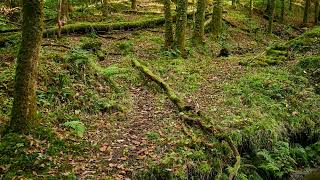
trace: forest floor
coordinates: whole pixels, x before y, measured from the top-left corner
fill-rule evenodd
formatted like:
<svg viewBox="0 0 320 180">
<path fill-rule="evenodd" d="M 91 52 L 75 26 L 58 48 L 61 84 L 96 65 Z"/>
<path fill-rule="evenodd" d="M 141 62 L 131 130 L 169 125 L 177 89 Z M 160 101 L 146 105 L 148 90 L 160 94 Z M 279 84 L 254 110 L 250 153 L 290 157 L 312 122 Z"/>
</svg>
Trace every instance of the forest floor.
<svg viewBox="0 0 320 180">
<path fill-rule="evenodd" d="M 188 105 L 194 107 L 210 119 L 207 123 L 228 132 L 237 146 L 242 158 L 241 168 L 237 178 L 241 179 L 259 177 L 265 179 L 272 177 L 285 178 L 302 169 L 307 170 L 318 166 L 320 148 L 319 139 L 320 96 L 314 92 L 316 88 L 308 80 L 305 74 L 295 74 L 295 68 L 301 59 L 318 55 L 318 50 L 310 49 L 303 53 L 291 55 L 291 61 L 268 61 L 268 49 L 274 45 L 288 42 L 304 33 L 294 25 L 275 24 L 274 35 L 270 37 L 266 36 L 265 29 L 267 22 L 257 11 L 251 20 L 244 13 L 245 9 L 226 7 L 224 15 L 225 22 L 223 34 L 218 38 L 213 38 L 207 33 L 204 46 L 195 47 L 188 41 L 188 59 L 182 59 L 176 51 L 163 51 L 163 27 L 140 29 L 133 29 L 129 31 L 92 32 L 82 35 L 70 34 L 59 39 L 45 38 L 43 44 L 38 81 L 38 101 L 41 124 L 33 134 L 27 136 L 12 134 L 1 137 L 0 149 L 4 151 L 0 165 L 0 178 L 27 177 L 47 178 L 114 179 L 184 179 L 188 177 L 211 179 L 215 176 L 227 178 L 226 174 L 232 172 L 235 157 L 225 142 L 217 149 L 209 149 L 193 140 L 216 142 L 215 138 L 185 124 L 181 119 L 178 110 L 159 86 L 147 78 L 132 65 L 132 59 L 137 59 L 148 67 L 174 89 Z M 15 54 L 19 48 L 14 44 L 2 48 L 0 67 L 0 125 L 5 125 L 9 118 L 12 101 Z M 111 21 L 136 21 L 153 17 L 158 15 L 120 15 L 116 13 L 110 17 Z M 231 54 L 227 57 L 218 57 L 221 48 L 227 48 Z M 148 6 L 143 4 L 139 8 L 152 7 L 150 11 L 158 8 L 158 3 L 152 3 Z M 84 21 L 89 18 L 84 16 L 76 21 Z M 305 153 L 315 153 L 308 157 Z M 100 21 L 99 17 L 91 19 Z M 191 37 L 190 31 L 187 37 Z"/>
</svg>

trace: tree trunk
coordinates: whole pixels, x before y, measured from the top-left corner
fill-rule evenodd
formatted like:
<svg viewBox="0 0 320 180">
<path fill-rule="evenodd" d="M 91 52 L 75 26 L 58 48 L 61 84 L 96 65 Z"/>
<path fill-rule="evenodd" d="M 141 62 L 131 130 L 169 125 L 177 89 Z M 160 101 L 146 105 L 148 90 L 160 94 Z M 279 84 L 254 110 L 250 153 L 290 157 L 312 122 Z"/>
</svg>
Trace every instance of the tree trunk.
<svg viewBox="0 0 320 180">
<path fill-rule="evenodd" d="M 253 0 L 250 0 L 249 3 L 249 17 L 252 18 L 253 14 Z"/>
<path fill-rule="evenodd" d="M 37 106 L 35 88 L 36 90 L 37 63 L 38 64 L 41 43 L 42 39 L 43 25 L 43 0 L 23 0 L 22 2 L 23 8 L 22 12 L 23 16 L 22 29 L 22 39 L 18 55 L 16 70 L 15 80 L 14 99 L 12 111 L 12 115 L 9 127 L 10 131 L 19 132 L 26 132 L 35 125 L 36 121 Z"/>
<path fill-rule="evenodd" d="M 177 10 L 176 21 L 176 44 L 178 49 L 183 57 L 185 58 L 186 56 L 185 46 L 186 42 L 186 35 L 187 17 L 187 7 L 188 3 L 187 0 L 177 0 L 177 4 L 176 6 Z"/>
<path fill-rule="evenodd" d="M 169 0 L 164 0 L 164 6 L 165 24 L 165 47 L 167 50 L 172 48 L 173 44 L 173 27 L 172 23 L 173 23 L 171 12 L 171 1 Z"/>
<path fill-rule="evenodd" d="M 222 0 L 217 0 L 213 3 L 215 3 L 213 6 L 212 21 L 211 25 L 211 29 L 213 36 L 217 37 L 221 32 L 222 28 Z"/>
<path fill-rule="evenodd" d="M 319 0 L 315 0 L 315 10 L 314 21 L 314 25 L 318 25 L 319 19 Z"/>
<path fill-rule="evenodd" d="M 232 6 L 235 7 L 236 1 L 237 0 L 232 0 Z"/>
<path fill-rule="evenodd" d="M 195 43 L 202 43 L 204 39 L 204 28 L 205 16 L 206 0 L 198 0 L 197 4 L 197 8 L 195 20 L 195 25 L 193 38 L 194 38 Z"/>
<path fill-rule="evenodd" d="M 271 4 L 271 0 L 267 0 L 266 8 L 265 12 L 268 13 L 269 16 Z"/>
<path fill-rule="evenodd" d="M 310 0 L 305 0 L 304 17 L 303 15 L 303 24 L 306 25 L 308 21 L 309 12 L 310 2 L 311 4 Z"/>
<path fill-rule="evenodd" d="M 283 24 L 284 20 L 285 6 L 285 0 L 281 0 L 281 11 L 280 20 Z"/>
<path fill-rule="evenodd" d="M 132 10 L 136 10 L 137 8 L 137 4 L 136 0 L 131 0 L 131 8 Z"/>
<path fill-rule="evenodd" d="M 110 9 L 108 0 L 103 0 L 102 5 L 102 15 L 106 17 L 110 15 L 110 10 L 108 9 Z"/>
<path fill-rule="evenodd" d="M 61 7 L 61 20 L 65 25 L 69 19 L 69 4 L 68 0 L 62 0 Z"/>
<path fill-rule="evenodd" d="M 272 33 L 273 26 L 274 14 L 275 4 L 275 0 L 269 0 L 270 4 L 269 5 L 269 10 L 268 17 L 269 15 L 269 20 L 267 32 L 270 36 Z"/>
<path fill-rule="evenodd" d="M 293 0 L 289 0 L 289 11 L 292 11 Z"/>
</svg>

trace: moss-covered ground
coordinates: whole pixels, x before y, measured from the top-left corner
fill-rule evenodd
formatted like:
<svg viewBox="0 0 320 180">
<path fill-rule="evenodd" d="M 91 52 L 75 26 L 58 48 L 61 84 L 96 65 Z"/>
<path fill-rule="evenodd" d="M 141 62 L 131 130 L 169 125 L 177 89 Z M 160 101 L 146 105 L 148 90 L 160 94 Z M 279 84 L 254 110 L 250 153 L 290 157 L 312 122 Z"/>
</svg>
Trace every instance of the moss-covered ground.
<svg viewBox="0 0 320 180">
<path fill-rule="evenodd" d="M 206 118 L 205 124 L 220 128 L 231 137 L 241 156 L 241 164 L 235 179 L 287 179 L 297 177 L 320 165 L 320 69 L 320 28 L 316 27 L 305 33 L 295 30 L 295 22 L 286 26 L 275 23 L 276 32 L 287 32 L 281 35 L 275 34 L 271 37 L 267 37 L 264 29 L 267 22 L 257 11 L 252 19 L 247 18 L 243 7 L 233 8 L 226 6 L 225 21 L 223 34 L 216 39 L 207 34 L 204 46 L 194 47 L 188 39 L 188 58 L 183 60 L 176 51 L 163 51 L 164 31 L 163 27 L 140 29 L 129 31 L 111 31 L 106 34 L 91 32 L 80 35 L 65 35 L 59 39 L 49 38 L 44 39 L 39 68 L 37 91 L 39 125 L 29 135 L 7 134 L 0 137 L 0 179 L 24 178 L 41 179 L 189 179 L 228 179 L 228 175 L 234 171 L 235 157 L 227 142 L 221 141 L 212 134 L 206 133 L 195 127 L 186 125 L 180 118 L 178 110 L 159 86 L 145 77 L 142 73 L 133 67 L 131 59 L 137 59 L 165 81 L 187 104 L 201 111 Z M 2 132 L 9 120 L 12 103 L 15 61 L 18 43 L 10 43 L 0 48 L 0 126 Z M 129 16 L 115 9 L 110 22 L 138 21 L 141 16 Z M 96 8 L 87 13 L 77 12 L 73 21 L 85 21 L 87 17 L 95 17 Z M 143 2 L 141 9 L 157 12 L 159 6 L 157 2 Z M 221 48 L 227 48 L 232 54 L 228 57 L 217 57 Z M 101 21 L 101 16 L 97 15 L 92 21 Z M 116 8 L 124 8 L 129 5 L 123 4 Z M 158 17 L 154 14 L 141 18 Z"/>
</svg>

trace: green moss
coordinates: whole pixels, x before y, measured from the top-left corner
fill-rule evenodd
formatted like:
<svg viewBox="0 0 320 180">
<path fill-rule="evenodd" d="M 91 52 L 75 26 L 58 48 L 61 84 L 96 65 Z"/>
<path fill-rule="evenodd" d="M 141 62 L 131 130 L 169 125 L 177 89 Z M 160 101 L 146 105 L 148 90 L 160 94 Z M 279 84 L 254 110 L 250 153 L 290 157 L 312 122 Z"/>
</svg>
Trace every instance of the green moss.
<svg viewBox="0 0 320 180">
<path fill-rule="evenodd" d="M 102 42 L 101 43 L 100 39 L 94 38 L 82 38 L 81 40 L 82 44 L 82 46 L 81 44 L 82 49 L 91 51 L 95 52 L 99 50 L 101 50 Z"/>
</svg>

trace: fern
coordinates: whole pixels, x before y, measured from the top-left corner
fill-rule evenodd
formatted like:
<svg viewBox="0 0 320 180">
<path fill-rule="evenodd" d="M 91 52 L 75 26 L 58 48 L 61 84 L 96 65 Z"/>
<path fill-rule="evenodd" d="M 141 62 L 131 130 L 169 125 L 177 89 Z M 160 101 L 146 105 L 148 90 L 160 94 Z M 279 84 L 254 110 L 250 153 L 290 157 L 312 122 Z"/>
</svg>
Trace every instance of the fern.
<svg viewBox="0 0 320 180">
<path fill-rule="evenodd" d="M 77 136 L 82 137 L 83 137 L 84 133 L 85 133 L 85 129 L 86 129 L 83 123 L 79 121 L 67 121 L 69 122 L 65 122 L 63 125 L 65 126 L 73 129 Z"/>
</svg>

